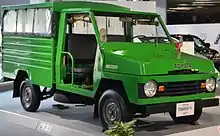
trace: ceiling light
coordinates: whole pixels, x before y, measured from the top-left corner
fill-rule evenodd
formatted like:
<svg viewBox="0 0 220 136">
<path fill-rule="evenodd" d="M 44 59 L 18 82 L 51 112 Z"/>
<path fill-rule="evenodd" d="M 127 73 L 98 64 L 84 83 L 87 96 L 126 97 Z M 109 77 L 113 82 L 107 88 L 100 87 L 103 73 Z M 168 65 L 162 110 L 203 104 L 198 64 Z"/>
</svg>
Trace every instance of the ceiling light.
<svg viewBox="0 0 220 136">
<path fill-rule="evenodd" d="M 168 8 L 167 12 L 178 12 L 174 10 L 169 10 Z"/>
<path fill-rule="evenodd" d="M 194 6 L 215 6 L 215 4 L 211 4 L 199 3 L 195 3 L 191 5 Z"/>
<path fill-rule="evenodd" d="M 203 8 L 205 7 L 200 6 L 195 7 L 198 8 Z"/>
<path fill-rule="evenodd" d="M 195 2 L 212 2 L 214 0 L 195 0 Z"/>
<path fill-rule="evenodd" d="M 189 6 L 191 4 L 178 4 L 178 6 Z"/>
<path fill-rule="evenodd" d="M 168 9 L 175 10 L 191 10 L 196 8 L 192 7 L 177 7 L 175 8 L 170 8 Z"/>
<path fill-rule="evenodd" d="M 218 1 L 196 1 L 192 2 L 195 3 L 198 4 L 196 3 L 207 4 L 216 4 L 220 3 L 220 1 L 216 2 Z"/>
</svg>

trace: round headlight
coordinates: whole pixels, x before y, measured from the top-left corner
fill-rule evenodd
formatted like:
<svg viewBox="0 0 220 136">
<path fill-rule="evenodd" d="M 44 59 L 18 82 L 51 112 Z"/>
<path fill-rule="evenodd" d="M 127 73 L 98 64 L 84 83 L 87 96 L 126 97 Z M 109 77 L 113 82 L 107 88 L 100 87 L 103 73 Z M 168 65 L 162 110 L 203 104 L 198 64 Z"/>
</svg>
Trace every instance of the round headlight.
<svg viewBox="0 0 220 136">
<path fill-rule="evenodd" d="M 210 78 L 206 80 L 206 87 L 207 91 L 211 92 L 212 91 L 214 90 L 216 86 L 216 82 L 214 78 Z"/>
<path fill-rule="evenodd" d="M 156 94 L 157 90 L 157 85 L 154 81 L 151 81 L 147 82 L 144 86 L 144 91 L 146 96 L 151 97 L 152 97 Z"/>
</svg>

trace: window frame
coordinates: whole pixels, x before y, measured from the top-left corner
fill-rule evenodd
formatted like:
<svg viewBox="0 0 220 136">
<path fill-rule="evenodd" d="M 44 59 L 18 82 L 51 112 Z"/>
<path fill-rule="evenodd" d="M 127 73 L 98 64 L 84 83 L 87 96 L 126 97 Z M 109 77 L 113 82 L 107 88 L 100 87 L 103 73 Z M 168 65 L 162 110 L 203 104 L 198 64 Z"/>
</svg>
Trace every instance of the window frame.
<svg viewBox="0 0 220 136">
<path fill-rule="evenodd" d="M 149 16 L 151 16 L 157 18 L 161 26 L 161 27 L 164 31 L 164 32 L 166 35 L 170 43 L 172 41 L 171 36 L 167 28 L 160 15 L 152 15 L 148 13 L 145 12 L 141 13 L 136 13 L 132 11 L 130 13 L 128 12 L 129 13 L 123 12 L 105 12 L 97 10 L 96 12 L 96 10 L 92 12 L 94 12 L 93 14 L 95 19 L 95 16 L 112 16 L 114 17 L 116 13 L 119 17 L 120 15 L 123 16 L 129 16 L 136 15 L 144 17 Z M 132 24 L 128 23 L 124 23 L 123 25 L 125 33 L 124 32 L 126 40 L 127 41 L 129 41 L 129 37 L 133 37 L 133 29 L 128 28 L 132 26 Z"/>
<path fill-rule="evenodd" d="M 4 18 L 7 14 L 9 11 L 14 11 L 12 10 L 4 10 L 6 11 L 1 11 L 3 12 L 2 15 L 1 21 L 2 25 L 1 30 L 2 28 L 2 35 L 4 35 L 4 33 L 9 33 L 7 34 L 16 33 L 14 32 L 4 32 L 4 27 L 5 29 L 4 24 L 5 26 L 4 21 L 5 18 Z M 16 26 L 15 31 L 17 31 L 17 20 L 15 26 L 15 28 Z M 16 13 L 16 21 L 17 19 L 17 12 L 18 11 L 14 10 Z"/>
<path fill-rule="evenodd" d="M 4 10 L 2 16 L 1 23 L 2 21 L 2 35 L 9 36 L 31 36 L 35 37 L 33 36 L 40 37 L 50 37 L 54 36 L 54 25 L 57 25 L 53 22 L 55 21 L 54 18 L 55 14 L 52 10 L 51 8 L 28 8 L 24 9 L 15 9 L 16 13 L 16 31 L 14 32 L 10 32 L 4 31 L 4 19 L 8 12 L 13 10 Z M 38 10 L 39 9 L 45 9 L 50 11 L 50 33 L 36 33 L 35 34 L 34 29 L 35 23 L 34 25 L 35 20 L 35 16 L 36 10 Z M 26 14 L 22 16 L 25 16 L 27 14 L 27 10 L 29 10 L 32 9 L 34 10 L 33 15 L 32 27 L 32 31 L 30 32 L 17 32 L 17 30 L 18 24 L 17 26 L 18 20 L 18 14 L 20 10 L 23 10 L 23 14 Z"/>
<path fill-rule="evenodd" d="M 97 24 L 93 11 L 89 10 L 82 10 L 84 11 L 80 10 L 77 10 L 73 11 L 64 11 L 64 13 L 67 20 L 67 15 L 70 14 L 88 14 L 91 19 L 91 23 L 93 27 L 96 39 L 98 45 L 101 45 L 102 43 L 100 37 L 100 35 Z M 66 26 L 64 28 L 66 31 Z M 67 24 L 66 22 L 65 24 Z"/>
</svg>

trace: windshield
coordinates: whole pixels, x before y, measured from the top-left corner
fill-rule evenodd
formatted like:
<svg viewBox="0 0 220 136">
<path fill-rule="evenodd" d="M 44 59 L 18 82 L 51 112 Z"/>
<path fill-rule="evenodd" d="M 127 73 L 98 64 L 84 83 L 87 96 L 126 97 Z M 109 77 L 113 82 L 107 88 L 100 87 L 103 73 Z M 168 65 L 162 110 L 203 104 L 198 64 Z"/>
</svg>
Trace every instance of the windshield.
<svg viewBox="0 0 220 136">
<path fill-rule="evenodd" d="M 196 46 L 200 47 L 204 47 L 204 44 L 202 40 L 196 37 L 193 37 L 194 43 L 195 41 Z"/>
<path fill-rule="evenodd" d="M 101 41 L 106 42 L 141 42 L 156 43 L 154 42 L 163 43 L 170 43 L 170 38 L 169 40 L 168 36 L 162 26 L 157 16 L 150 15 L 134 14 L 118 14 L 118 16 L 115 12 L 113 16 L 109 13 L 101 13 L 97 12 L 99 13 L 95 13 L 95 17 L 100 34 L 101 38 Z"/>
</svg>

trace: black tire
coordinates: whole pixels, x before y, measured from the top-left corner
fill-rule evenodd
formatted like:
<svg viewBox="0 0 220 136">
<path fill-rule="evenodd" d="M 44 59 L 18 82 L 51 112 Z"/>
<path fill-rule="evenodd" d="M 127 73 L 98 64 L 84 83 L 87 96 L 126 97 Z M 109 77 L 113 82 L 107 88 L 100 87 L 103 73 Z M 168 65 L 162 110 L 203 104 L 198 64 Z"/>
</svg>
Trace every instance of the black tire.
<svg viewBox="0 0 220 136">
<path fill-rule="evenodd" d="M 202 107 L 199 107 L 195 108 L 195 110 L 194 115 L 180 117 L 176 117 L 176 113 L 172 113 L 172 112 L 169 113 L 172 119 L 177 123 L 188 124 L 192 124 L 199 120 L 199 119 L 201 116 L 203 110 Z"/>
<path fill-rule="evenodd" d="M 112 127 L 114 122 L 116 121 L 121 122 L 126 122 L 132 120 L 132 116 L 131 112 L 128 111 L 128 108 L 125 102 L 121 96 L 114 90 L 108 90 L 104 92 L 101 97 L 98 104 L 98 111 L 101 122 L 102 123 L 103 131 L 105 131 Z M 111 112 L 116 112 L 114 113 L 116 117 L 113 118 L 116 118 L 111 121 L 109 119 L 107 113 L 109 107 L 107 107 L 111 105 L 109 104 L 113 104 L 111 106 L 113 105 L 114 106 L 110 108 L 116 109 L 114 111 L 112 110 Z M 108 113 L 110 114 L 109 111 Z"/>
<path fill-rule="evenodd" d="M 30 81 L 27 79 L 26 79 L 21 83 L 20 88 L 20 100 L 22 105 L 25 110 L 25 111 L 32 112 L 36 112 L 38 109 L 40 105 L 41 99 L 41 94 L 40 87 L 37 85 L 32 85 Z"/>
</svg>

